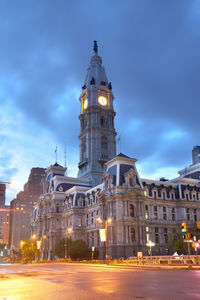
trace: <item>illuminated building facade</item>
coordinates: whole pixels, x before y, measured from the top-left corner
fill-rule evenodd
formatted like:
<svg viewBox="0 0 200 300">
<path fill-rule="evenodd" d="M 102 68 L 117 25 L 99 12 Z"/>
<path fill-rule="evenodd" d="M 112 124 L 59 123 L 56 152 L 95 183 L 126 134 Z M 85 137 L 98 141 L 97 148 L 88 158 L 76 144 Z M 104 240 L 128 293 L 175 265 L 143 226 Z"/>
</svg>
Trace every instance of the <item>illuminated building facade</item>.
<svg viewBox="0 0 200 300">
<path fill-rule="evenodd" d="M 114 122 L 115 113 L 113 107 L 113 100 L 112 85 L 108 81 L 102 63 L 102 59 L 98 54 L 96 41 L 94 47 L 94 54 L 91 59 L 90 64 L 80 98 L 81 105 L 80 126 L 80 157 L 78 178 L 74 178 L 65 176 L 66 169 L 57 163 L 49 167 L 46 171 L 46 178 L 44 186 L 44 192 L 40 197 L 34 209 L 32 224 L 32 230 L 42 242 L 42 259 L 54 259 L 54 246 L 61 238 L 70 237 L 74 239 L 83 239 L 90 247 L 94 246 L 98 249 L 100 258 L 105 258 L 106 250 L 105 242 L 100 241 L 99 229 L 103 229 L 107 223 L 107 255 L 116 258 L 137 255 L 137 251 L 142 251 L 145 256 L 148 252 L 147 243 L 151 241 L 156 244 L 152 249 L 152 254 L 167 254 L 166 244 L 171 233 L 185 220 L 189 225 L 200 219 L 200 178 L 188 178 L 182 175 L 174 180 L 168 181 L 162 179 L 158 181 L 141 178 L 137 171 L 136 160 L 121 153 L 116 156 L 116 148 Z M 68 232 L 70 227 L 72 231 Z"/>
</svg>

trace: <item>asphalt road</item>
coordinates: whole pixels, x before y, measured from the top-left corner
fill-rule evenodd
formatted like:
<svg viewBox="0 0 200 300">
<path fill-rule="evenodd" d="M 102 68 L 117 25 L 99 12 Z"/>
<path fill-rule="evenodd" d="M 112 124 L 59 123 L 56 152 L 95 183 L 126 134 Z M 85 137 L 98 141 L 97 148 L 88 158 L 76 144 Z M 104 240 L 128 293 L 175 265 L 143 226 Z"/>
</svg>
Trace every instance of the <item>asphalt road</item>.
<svg viewBox="0 0 200 300">
<path fill-rule="evenodd" d="M 54 300 L 70 300 L 121 299 L 125 300 L 134 299 L 144 299 L 148 300 L 167 299 L 174 300 L 172 299 L 191 300 L 200 299 L 200 270 L 189 270 L 141 269 L 122 266 L 92 265 L 74 264 L 40 264 L 36 265 L 0 265 L 0 300 Z"/>
</svg>

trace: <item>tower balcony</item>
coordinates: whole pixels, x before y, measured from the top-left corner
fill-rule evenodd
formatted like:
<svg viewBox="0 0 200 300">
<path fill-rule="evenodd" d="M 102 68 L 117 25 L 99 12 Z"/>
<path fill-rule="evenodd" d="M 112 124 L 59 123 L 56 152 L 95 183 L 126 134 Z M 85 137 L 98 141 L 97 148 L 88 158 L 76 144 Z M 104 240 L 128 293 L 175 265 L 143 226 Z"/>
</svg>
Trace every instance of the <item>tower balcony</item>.
<svg viewBox="0 0 200 300">
<path fill-rule="evenodd" d="M 106 154 L 102 154 L 99 158 L 99 162 L 104 163 L 108 161 L 108 155 Z"/>
<path fill-rule="evenodd" d="M 80 163 L 79 161 L 78 167 L 79 169 L 88 164 L 88 158 L 83 159 Z"/>
</svg>

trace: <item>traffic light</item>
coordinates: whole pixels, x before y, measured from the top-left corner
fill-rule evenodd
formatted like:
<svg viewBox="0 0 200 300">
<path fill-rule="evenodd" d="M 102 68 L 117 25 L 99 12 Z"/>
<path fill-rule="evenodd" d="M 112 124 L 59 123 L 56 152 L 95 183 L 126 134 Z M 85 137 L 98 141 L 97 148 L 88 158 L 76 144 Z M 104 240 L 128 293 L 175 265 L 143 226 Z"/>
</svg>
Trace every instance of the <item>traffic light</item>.
<svg viewBox="0 0 200 300">
<path fill-rule="evenodd" d="M 183 233 L 186 232 L 187 232 L 187 224 L 188 223 L 185 222 L 181 223 L 181 229 Z"/>
<path fill-rule="evenodd" d="M 190 232 L 188 235 L 188 239 L 192 239 L 193 236 Z"/>
<path fill-rule="evenodd" d="M 200 221 L 197 221 L 197 229 L 200 229 Z"/>
<path fill-rule="evenodd" d="M 187 239 L 187 234 L 183 234 L 182 237 L 184 240 Z"/>
</svg>

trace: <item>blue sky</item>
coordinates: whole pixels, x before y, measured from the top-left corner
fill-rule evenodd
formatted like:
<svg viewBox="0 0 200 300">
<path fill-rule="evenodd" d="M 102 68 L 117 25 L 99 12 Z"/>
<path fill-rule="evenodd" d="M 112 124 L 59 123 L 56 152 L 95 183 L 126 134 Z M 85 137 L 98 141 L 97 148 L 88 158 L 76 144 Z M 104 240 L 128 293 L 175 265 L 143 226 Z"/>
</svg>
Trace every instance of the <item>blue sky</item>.
<svg viewBox="0 0 200 300">
<path fill-rule="evenodd" d="M 0 34 L 1 38 L 0 59 L 0 180 L 14 180 L 15 184 L 7 189 L 7 203 L 22 189 L 32 167 L 46 167 L 55 161 L 54 147 L 58 146 L 58 163 L 64 164 L 64 145 L 66 143 L 68 175 L 76 176 L 79 157 L 79 145 L 78 141 L 80 104 L 78 100 L 92 53 L 93 40 L 97 40 L 99 45 L 99 53 L 102 57 L 108 78 L 112 83 L 115 100 L 114 104 L 116 112 L 115 126 L 122 139 L 122 152 L 138 159 L 137 165 L 141 176 L 156 179 L 163 177 L 172 178 L 177 176 L 177 171 L 191 163 L 191 152 L 194 145 L 200 144 L 199 122 L 200 94 L 199 88 L 200 68 L 200 8 L 199 1 L 170 0 L 166 1 L 154 0 L 129 0 L 75 1 L 59 0 L 55 1 L 47 0 L 38 1 L 26 0 L 10 1 L 0 0 Z"/>
</svg>

